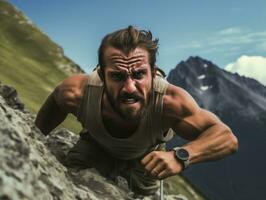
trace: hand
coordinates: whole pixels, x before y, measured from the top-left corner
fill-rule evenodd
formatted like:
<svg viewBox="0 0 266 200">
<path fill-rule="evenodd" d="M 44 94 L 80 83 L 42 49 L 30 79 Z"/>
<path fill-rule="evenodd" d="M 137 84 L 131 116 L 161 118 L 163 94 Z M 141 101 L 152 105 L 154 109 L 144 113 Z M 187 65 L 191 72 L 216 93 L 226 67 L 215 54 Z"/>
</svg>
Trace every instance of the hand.
<svg viewBox="0 0 266 200">
<path fill-rule="evenodd" d="M 175 159 L 174 151 L 167 151 L 169 152 L 161 151 L 153 151 L 146 155 L 141 161 L 141 163 L 150 175 L 154 177 L 159 179 L 163 179 L 167 177 L 175 175 L 181 172 L 183 168 L 181 162 L 180 164 L 176 158 Z"/>
</svg>

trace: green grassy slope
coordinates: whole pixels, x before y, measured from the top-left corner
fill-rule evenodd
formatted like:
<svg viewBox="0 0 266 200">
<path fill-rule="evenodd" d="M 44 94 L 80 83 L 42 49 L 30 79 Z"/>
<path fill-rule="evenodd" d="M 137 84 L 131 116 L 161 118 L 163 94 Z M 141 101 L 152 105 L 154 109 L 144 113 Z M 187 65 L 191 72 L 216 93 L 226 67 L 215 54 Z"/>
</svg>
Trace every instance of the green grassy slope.
<svg viewBox="0 0 266 200">
<path fill-rule="evenodd" d="M 47 97 L 61 81 L 73 72 L 81 72 L 76 65 L 68 58 L 64 56 L 63 51 L 59 46 L 49 39 L 49 37 L 41 31 L 33 24 L 19 11 L 5 1 L 0 0 L 0 81 L 5 84 L 10 85 L 16 88 L 19 94 L 19 96 L 29 110 L 36 113 Z M 195 192 L 188 182 L 184 180 L 181 176 L 176 176 L 168 179 L 165 182 L 166 193 L 171 194 L 182 194 L 189 198 L 189 200 L 203 200 L 203 198 Z M 64 127 L 77 133 L 81 128 L 72 115 L 61 125 Z"/>
<path fill-rule="evenodd" d="M 75 69 L 76 65 L 71 60 L 64 56 L 61 48 L 53 42 L 35 26 L 19 11 L 5 1 L 0 0 L 0 81 L 16 88 L 20 97 L 28 109 L 36 113 L 46 98 L 59 83 L 70 74 L 65 71 L 62 67 Z M 80 129 L 79 124 L 70 117 L 62 126 L 63 126 L 77 133 Z"/>
</svg>

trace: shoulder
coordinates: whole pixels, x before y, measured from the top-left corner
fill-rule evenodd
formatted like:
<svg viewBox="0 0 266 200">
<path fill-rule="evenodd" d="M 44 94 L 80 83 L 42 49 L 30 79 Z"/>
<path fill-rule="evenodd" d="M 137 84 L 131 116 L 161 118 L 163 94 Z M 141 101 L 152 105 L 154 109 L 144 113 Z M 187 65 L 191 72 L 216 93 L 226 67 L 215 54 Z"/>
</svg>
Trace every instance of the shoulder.
<svg viewBox="0 0 266 200">
<path fill-rule="evenodd" d="M 160 93 L 165 94 L 169 84 L 167 80 L 160 75 L 156 75 L 154 79 L 153 86 L 154 91 Z"/>
<path fill-rule="evenodd" d="M 196 102 L 193 98 L 188 92 L 181 88 L 177 86 L 171 85 L 173 84 L 168 84 L 163 100 L 164 104 L 165 112 L 170 113 L 174 112 L 175 115 L 178 115 L 178 117 L 183 118 L 193 113 L 198 112 L 200 108 L 199 107 Z"/>
<path fill-rule="evenodd" d="M 190 94 L 182 88 L 169 84 L 163 99 L 164 105 L 164 111 L 163 111 L 166 123 L 172 128 L 180 132 L 184 132 L 191 133 L 187 138 L 192 138 L 202 131 L 215 124 L 222 123 L 217 116 L 210 112 L 204 109 L 200 108 L 196 102 Z"/>
<path fill-rule="evenodd" d="M 63 95 L 68 95 L 68 93 L 75 93 L 75 95 L 82 95 L 82 91 L 84 90 L 86 84 L 87 84 L 89 77 L 88 75 L 84 74 L 77 74 L 69 77 L 62 81 L 56 88 L 58 94 Z"/>
<path fill-rule="evenodd" d="M 77 74 L 69 77 L 64 80 L 55 88 L 54 93 L 54 97 L 57 103 L 61 108 L 65 110 L 69 110 L 71 112 L 75 112 L 75 107 L 77 106 L 83 95 L 83 93 L 89 79 L 89 76 L 85 74 Z"/>
</svg>

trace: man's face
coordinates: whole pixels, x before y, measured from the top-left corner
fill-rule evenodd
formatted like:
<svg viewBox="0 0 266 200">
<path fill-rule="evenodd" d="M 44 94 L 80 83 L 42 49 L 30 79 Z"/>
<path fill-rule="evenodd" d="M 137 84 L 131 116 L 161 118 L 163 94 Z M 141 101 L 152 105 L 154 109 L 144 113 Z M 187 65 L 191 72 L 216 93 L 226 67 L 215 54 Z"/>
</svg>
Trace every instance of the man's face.
<svg viewBox="0 0 266 200">
<path fill-rule="evenodd" d="M 122 51 L 112 47 L 108 47 L 104 53 L 104 59 L 105 63 L 104 70 L 104 77 L 106 92 L 108 100 L 112 107 L 114 111 L 118 113 L 122 117 L 129 120 L 138 120 L 143 114 L 148 103 L 151 92 L 152 86 L 152 79 L 151 68 L 149 62 L 149 58 L 148 53 L 145 49 L 137 48 L 126 55 Z"/>
</svg>

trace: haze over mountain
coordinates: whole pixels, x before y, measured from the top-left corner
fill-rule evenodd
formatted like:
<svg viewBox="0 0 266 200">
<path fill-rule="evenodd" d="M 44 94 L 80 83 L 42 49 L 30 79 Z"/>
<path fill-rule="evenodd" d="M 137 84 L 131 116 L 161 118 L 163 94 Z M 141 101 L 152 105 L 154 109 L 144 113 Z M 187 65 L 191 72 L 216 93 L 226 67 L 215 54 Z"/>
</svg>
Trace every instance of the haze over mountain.
<svg viewBox="0 0 266 200">
<path fill-rule="evenodd" d="M 239 141 L 239 151 L 234 155 L 223 160 L 216 162 L 201 164 L 192 167 L 183 174 L 211 199 L 218 200 L 239 200 L 264 199 L 266 195 L 265 185 L 266 173 L 266 161 L 263 154 L 266 150 L 266 87 L 259 83 L 258 81 L 225 71 L 209 61 L 198 57 L 191 57 L 184 61 L 180 62 L 175 69 L 171 70 L 167 78 L 169 82 L 185 89 L 193 96 L 200 106 L 213 112 L 233 130 Z M 179 143 L 179 141 L 173 141 L 169 144 Z"/>
</svg>

